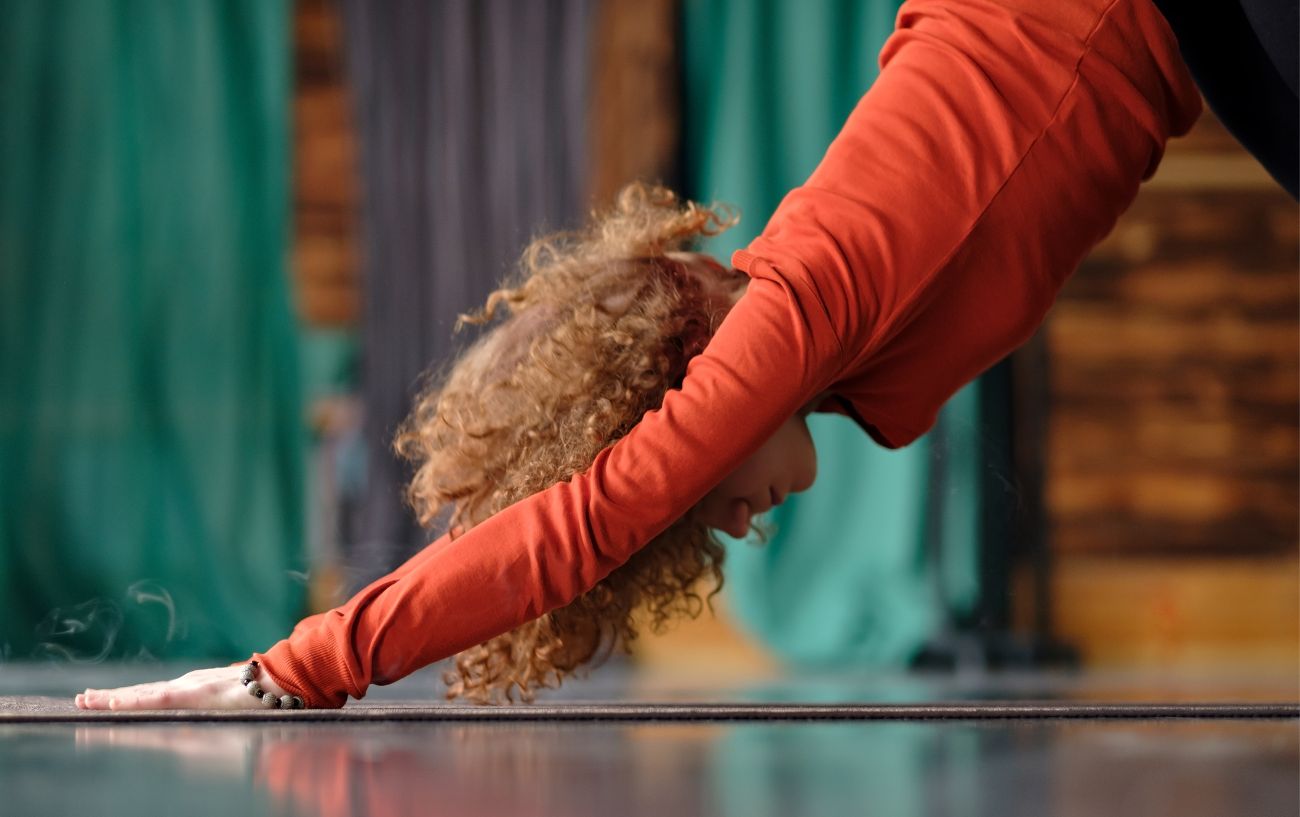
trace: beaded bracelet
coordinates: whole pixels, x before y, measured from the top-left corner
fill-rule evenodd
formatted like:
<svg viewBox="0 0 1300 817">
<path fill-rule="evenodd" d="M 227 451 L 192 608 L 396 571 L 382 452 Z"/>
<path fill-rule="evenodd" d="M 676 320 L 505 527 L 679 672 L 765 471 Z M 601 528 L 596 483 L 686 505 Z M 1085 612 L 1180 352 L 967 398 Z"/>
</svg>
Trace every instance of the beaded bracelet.
<svg viewBox="0 0 1300 817">
<path fill-rule="evenodd" d="M 264 691 L 254 680 L 260 664 L 256 661 L 252 661 L 243 667 L 240 678 L 242 684 L 248 687 L 251 696 L 261 699 L 264 708 L 304 709 L 305 705 L 302 697 L 291 695 L 277 696 L 273 693 Z"/>
</svg>

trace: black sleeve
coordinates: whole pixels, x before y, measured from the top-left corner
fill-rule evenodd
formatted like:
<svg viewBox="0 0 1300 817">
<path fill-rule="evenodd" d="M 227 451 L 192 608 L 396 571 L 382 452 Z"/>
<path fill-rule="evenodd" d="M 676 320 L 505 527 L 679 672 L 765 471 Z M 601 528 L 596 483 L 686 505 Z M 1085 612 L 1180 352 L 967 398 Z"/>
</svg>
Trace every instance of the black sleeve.
<svg viewBox="0 0 1300 817">
<path fill-rule="evenodd" d="M 1211 108 L 1232 134 L 1294 198 L 1298 196 L 1300 167 L 1300 103 L 1297 96 L 1297 6 L 1294 0 L 1154 0 L 1178 38 L 1181 54 Z"/>
</svg>

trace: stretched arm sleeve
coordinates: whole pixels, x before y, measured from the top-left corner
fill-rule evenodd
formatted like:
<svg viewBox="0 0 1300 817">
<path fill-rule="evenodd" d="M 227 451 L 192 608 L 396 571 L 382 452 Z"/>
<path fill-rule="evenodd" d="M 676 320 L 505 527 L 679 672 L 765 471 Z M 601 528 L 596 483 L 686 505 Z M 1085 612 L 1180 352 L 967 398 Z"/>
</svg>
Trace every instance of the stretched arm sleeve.
<svg viewBox="0 0 1300 817">
<path fill-rule="evenodd" d="M 841 389 L 876 440 L 890 447 L 906 445 L 931 427 L 940 406 L 961 386 L 1026 340 L 1040 324 L 1063 282 L 1133 200 L 1139 183 L 1154 172 L 1169 137 L 1187 132 L 1202 108 L 1169 26 L 1149 0 L 966 0 L 911 0 L 901 7 L 895 32 L 880 53 L 881 75 L 855 109 L 809 181 L 787 195 L 760 237 L 732 257 L 737 268 L 765 266 L 814 280 L 844 343 L 852 381 Z M 822 407 L 845 414 L 843 400 Z"/>
<path fill-rule="evenodd" d="M 681 388 L 668 392 L 660 408 L 647 413 L 627 435 L 600 452 L 586 471 L 512 505 L 460 535 L 440 538 L 395 572 L 373 583 L 343 606 L 308 619 L 265 653 L 254 655 L 281 685 L 314 707 L 341 707 L 348 697 L 361 698 L 371 683 L 389 683 L 423 666 L 480 643 L 565 604 L 584 593 L 682 515 L 747 458 L 790 417 L 835 379 L 843 364 L 842 347 L 822 305 L 807 282 L 761 268 L 751 279 L 747 292 L 725 318 L 705 350 L 690 362 Z"/>
</svg>

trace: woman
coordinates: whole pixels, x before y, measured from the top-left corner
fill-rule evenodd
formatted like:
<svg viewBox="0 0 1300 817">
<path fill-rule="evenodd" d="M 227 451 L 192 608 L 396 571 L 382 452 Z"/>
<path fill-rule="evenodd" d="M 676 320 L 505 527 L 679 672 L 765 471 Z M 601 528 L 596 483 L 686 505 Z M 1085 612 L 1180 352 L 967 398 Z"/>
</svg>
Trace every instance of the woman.
<svg viewBox="0 0 1300 817">
<path fill-rule="evenodd" d="M 606 626 L 625 639 L 634 633 L 622 606 L 638 593 L 664 615 L 688 597 L 689 580 L 716 569 L 720 554 L 706 540 L 674 537 L 696 525 L 743 533 L 748 518 L 811 483 L 813 468 L 801 414 L 811 408 L 847 414 L 882 446 L 903 447 L 926 431 L 947 397 L 1032 335 L 1068 274 L 1109 230 L 1159 163 L 1167 138 L 1187 132 L 1201 104 L 1168 25 L 1149 0 L 946 2 L 915 0 L 901 8 L 896 31 L 881 51 L 881 72 L 807 183 L 789 194 L 760 237 L 730 259 L 738 273 L 699 255 L 675 255 L 672 241 L 606 256 L 600 225 L 579 240 L 525 261 L 525 270 L 584 268 L 568 279 L 567 309 L 637 315 L 639 288 L 602 287 L 626 269 L 650 270 L 694 294 L 695 314 L 657 312 L 651 324 L 680 329 L 681 383 L 671 381 L 672 365 L 642 366 L 629 356 L 620 382 L 636 384 L 630 394 L 576 391 L 632 409 L 666 385 L 662 398 L 623 430 L 620 411 L 591 413 L 593 438 L 573 437 L 574 457 L 531 478 L 516 479 L 530 462 L 510 459 L 484 485 L 449 470 L 435 479 L 422 469 L 413 486 L 416 504 L 452 499 L 463 524 L 339 608 L 308 619 L 250 665 L 196 671 L 180 679 L 118 690 L 89 690 L 76 698 L 83 708 L 247 707 L 288 703 L 332 707 L 441 658 L 461 653 L 451 692 L 486 701 L 517 687 L 526 695 L 591 658 Z M 471 389 L 499 381 L 483 373 L 514 366 L 494 333 L 456 365 L 446 388 Z M 409 454 L 436 457 L 440 443 L 419 431 L 440 415 L 426 398 L 399 442 Z M 585 342 L 568 351 L 593 365 L 612 350 Z M 553 382 L 599 387 L 580 370 L 552 372 Z M 526 303 L 531 278 L 492 297 Z M 469 439 L 476 417 L 448 418 Z M 554 316 L 524 309 L 514 319 L 546 322 Z M 652 542 L 696 541 L 694 548 L 646 547 Z M 716 326 L 689 326 L 710 314 L 725 315 Z M 518 393 L 520 406 L 554 386 Z M 657 192 L 634 193 L 668 206 Z M 719 227 L 716 215 L 696 233 Z"/>
</svg>

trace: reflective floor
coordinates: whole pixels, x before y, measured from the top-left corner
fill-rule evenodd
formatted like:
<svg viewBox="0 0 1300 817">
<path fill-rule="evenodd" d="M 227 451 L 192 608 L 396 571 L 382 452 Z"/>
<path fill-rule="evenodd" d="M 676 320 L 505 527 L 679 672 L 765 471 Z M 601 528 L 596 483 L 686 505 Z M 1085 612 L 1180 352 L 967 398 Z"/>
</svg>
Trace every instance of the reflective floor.
<svg viewBox="0 0 1300 817">
<path fill-rule="evenodd" d="M 1293 817 L 1300 811 L 1300 728 L 1294 718 L 1105 720 L 1057 718 L 1025 720 L 689 723 L 534 722 L 320 723 L 79 723 L 69 701 L 24 698 L 19 702 L 69 717 L 60 723 L 7 723 L 0 716 L 0 814 L 117 815 L 410 814 L 433 815 L 773 815 L 1027 815 L 1141 815 Z M 552 700 L 627 700 L 633 688 L 639 700 L 859 701 L 1052 700 L 1288 700 L 1289 681 L 1252 679 L 1162 680 L 1139 676 L 970 676 L 946 679 L 872 676 L 715 683 L 711 689 L 679 684 L 650 684 L 616 670 L 552 696 Z M 157 677 L 157 668 L 96 668 L 73 680 L 68 673 L 0 666 L 0 696 L 52 695 L 111 678 L 125 682 Z M 427 673 L 380 692 L 378 703 L 424 699 L 432 683 Z"/>
</svg>

